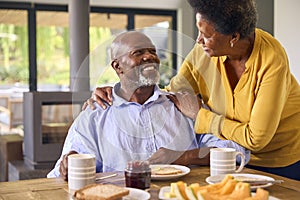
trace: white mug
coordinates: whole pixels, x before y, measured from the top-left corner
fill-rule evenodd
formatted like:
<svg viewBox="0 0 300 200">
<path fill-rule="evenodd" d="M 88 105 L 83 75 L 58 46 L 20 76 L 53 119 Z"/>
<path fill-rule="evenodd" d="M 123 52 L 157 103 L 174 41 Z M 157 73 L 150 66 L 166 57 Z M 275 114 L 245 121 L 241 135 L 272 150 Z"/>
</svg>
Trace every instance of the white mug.
<svg viewBox="0 0 300 200">
<path fill-rule="evenodd" d="M 233 148 L 213 148 L 211 149 L 210 150 L 210 175 L 212 176 L 220 174 L 229 174 L 239 172 L 242 170 L 245 164 L 245 156 L 242 152 L 238 152 Z M 237 156 L 241 156 L 241 163 L 238 169 L 237 170 L 236 163 L 236 158 Z"/>
<path fill-rule="evenodd" d="M 91 154 L 72 154 L 68 156 L 68 184 L 69 190 L 72 194 L 75 190 L 77 190 L 89 184 L 95 183 L 96 167 L 95 156 Z"/>
</svg>

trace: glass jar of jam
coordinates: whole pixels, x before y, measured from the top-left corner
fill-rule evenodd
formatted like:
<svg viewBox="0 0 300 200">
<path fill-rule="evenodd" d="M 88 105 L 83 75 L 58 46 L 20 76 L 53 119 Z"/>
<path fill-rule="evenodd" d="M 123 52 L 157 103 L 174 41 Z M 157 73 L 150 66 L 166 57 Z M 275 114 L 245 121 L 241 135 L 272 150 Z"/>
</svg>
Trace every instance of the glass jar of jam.
<svg viewBox="0 0 300 200">
<path fill-rule="evenodd" d="M 149 161 L 141 161 L 138 160 L 134 161 L 129 161 L 125 170 L 125 177 L 126 187 L 129 187 L 141 189 L 145 189 L 150 188 L 151 178 L 151 169 L 149 165 Z"/>
</svg>

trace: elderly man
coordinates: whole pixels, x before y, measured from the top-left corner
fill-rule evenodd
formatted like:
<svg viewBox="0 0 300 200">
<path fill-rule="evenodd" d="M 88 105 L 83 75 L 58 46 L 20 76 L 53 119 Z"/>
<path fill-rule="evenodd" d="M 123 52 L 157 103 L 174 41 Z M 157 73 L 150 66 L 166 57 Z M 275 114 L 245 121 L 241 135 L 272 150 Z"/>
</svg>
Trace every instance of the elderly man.
<svg viewBox="0 0 300 200">
<path fill-rule="evenodd" d="M 220 140 L 211 135 L 202 135 L 197 139 L 194 133 L 193 126 L 193 121 L 182 114 L 168 98 L 165 93 L 158 88 L 157 84 L 159 80 L 159 67 L 160 61 L 156 53 L 156 48 L 148 37 L 141 32 L 133 31 L 129 31 L 117 36 L 112 43 L 111 48 L 111 65 L 119 77 L 120 82 L 115 85 L 113 89 L 113 105 L 106 105 L 107 109 L 103 110 L 98 104 L 94 103 L 95 109 L 86 108 L 75 120 L 70 129 L 66 138 L 61 157 L 57 162 L 54 169 L 48 175 L 48 177 L 62 176 L 67 180 L 67 156 L 74 153 L 90 153 L 96 156 L 96 172 L 118 171 L 122 171 L 126 168 L 126 163 L 131 160 L 148 160 L 152 163 L 202 164 L 208 164 L 208 147 L 222 147 L 226 146 L 233 147 L 246 154 L 247 159 L 249 159 L 250 152 L 230 141 Z"/>
</svg>

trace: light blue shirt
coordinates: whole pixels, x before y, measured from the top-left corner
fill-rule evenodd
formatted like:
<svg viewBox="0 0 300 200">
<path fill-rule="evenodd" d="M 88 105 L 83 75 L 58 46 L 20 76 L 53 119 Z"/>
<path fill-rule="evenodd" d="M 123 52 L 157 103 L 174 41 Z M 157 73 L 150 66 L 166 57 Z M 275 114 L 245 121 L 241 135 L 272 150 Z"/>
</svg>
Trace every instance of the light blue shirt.
<svg viewBox="0 0 300 200">
<path fill-rule="evenodd" d="M 80 113 L 70 128 L 64 144 L 61 157 L 57 162 L 54 168 L 46 177 L 59 177 L 59 166 L 63 155 L 68 153 L 73 150 L 79 153 L 87 153 L 96 155 L 96 172 L 124 171 L 127 161 L 134 160 L 146 160 L 161 147 L 179 151 L 187 150 L 205 146 L 224 147 L 224 146 L 237 147 L 247 156 L 247 162 L 250 156 L 250 151 L 246 152 L 244 148 L 231 141 L 221 140 L 212 135 L 208 134 L 200 135 L 196 137 L 193 127 L 194 125 L 192 120 L 184 116 L 166 96 L 166 93 L 162 91 L 156 86 L 154 93 L 143 105 L 133 102 L 129 102 L 114 93 L 120 86 L 119 82 L 113 89 L 113 105 L 104 110 L 99 105 L 95 103 L 96 109 L 92 110 L 88 108 Z"/>
</svg>

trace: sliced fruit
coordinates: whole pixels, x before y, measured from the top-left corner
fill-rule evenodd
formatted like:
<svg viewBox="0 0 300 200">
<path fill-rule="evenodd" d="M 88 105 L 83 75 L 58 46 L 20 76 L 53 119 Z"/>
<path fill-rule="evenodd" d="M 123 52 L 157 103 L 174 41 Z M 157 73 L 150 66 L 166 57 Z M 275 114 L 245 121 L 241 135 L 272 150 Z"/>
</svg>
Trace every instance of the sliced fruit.
<svg viewBox="0 0 300 200">
<path fill-rule="evenodd" d="M 188 198 L 192 200 L 196 199 L 197 200 L 197 193 L 204 188 L 203 187 L 202 185 L 201 187 L 199 183 L 193 183 L 189 185 L 186 189 L 186 193 Z"/>
<path fill-rule="evenodd" d="M 244 199 L 248 197 L 251 197 L 251 193 L 250 184 L 248 183 L 238 182 L 229 197 L 237 199 Z"/>
<path fill-rule="evenodd" d="M 268 191 L 261 188 L 257 188 L 255 195 L 251 197 L 246 198 L 245 200 L 268 200 L 269 198 L 269 193 Z"/>
</svg>

